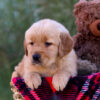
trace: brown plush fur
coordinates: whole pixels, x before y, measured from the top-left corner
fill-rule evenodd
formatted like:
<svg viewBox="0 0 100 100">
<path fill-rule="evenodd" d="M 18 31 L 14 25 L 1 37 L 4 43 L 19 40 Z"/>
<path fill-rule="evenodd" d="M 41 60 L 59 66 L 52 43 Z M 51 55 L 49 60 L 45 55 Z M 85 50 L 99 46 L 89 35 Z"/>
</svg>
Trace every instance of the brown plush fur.
<svg viewBox="0 0 100 100">
<path fill-rule="evenodd" d="M 90 62 L 88 63 L 93 63 L 89 65 L 92 65 L 92 69 L 97 68 L 94 70 L 100 71 L 100 36 L 97 36 L 93 35 L 93 34 L 90 29 L 89 26 L 95 21 L 99 19 L 100 19 L 100 0 L 93 0 L 89 1 L 81 0 L 75 5 L 74 12 L 74 13 L 76 20 L 76 25 L 78 33 L 79 34 L 77 34 L 74 36 L 73 37 L 75 46 L 74 47 L 78 56 L 81 60 L 86 60 Z M 86 66 L 88 65 L 86 62 Z M 82 65 L 81 69 L 83 67 Z M 96 67 L 95 66 L 96 64 Z M 85 67 L 84 68 L 85 70 Z M 91 68 L 90 69 L 91 71 Z"/>
</svg>

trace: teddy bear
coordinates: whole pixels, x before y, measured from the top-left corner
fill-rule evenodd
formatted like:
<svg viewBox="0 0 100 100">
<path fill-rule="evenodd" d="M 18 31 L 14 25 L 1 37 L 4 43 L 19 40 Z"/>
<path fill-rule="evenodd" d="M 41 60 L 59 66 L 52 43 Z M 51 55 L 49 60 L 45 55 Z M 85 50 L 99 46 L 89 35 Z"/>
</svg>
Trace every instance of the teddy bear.
<svg viewBox="0 0 100 100">
<path fill-rule="evenodd" d="M 76 22 L 77 34 L 73 36 L 74 44 L 74 48 L 78 57 L 78 74 L 81 75 L 79 74 L 83 75 L 90 74 L 95 72 L 99 72 L 100 70 L 100 0 L 80 0 L 79 2 L 75 4 L 74 9 L 74 15 L 76 19 L 75 24 Z"/>
</svg>

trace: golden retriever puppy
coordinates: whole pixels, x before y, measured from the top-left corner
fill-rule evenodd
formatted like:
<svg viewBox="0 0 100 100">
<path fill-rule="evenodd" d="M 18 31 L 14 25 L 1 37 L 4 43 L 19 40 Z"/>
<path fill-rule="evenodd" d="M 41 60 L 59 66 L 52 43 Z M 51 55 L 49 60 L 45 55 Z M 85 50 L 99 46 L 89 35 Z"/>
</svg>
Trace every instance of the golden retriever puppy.
<svg viewBox="0 0 100 100">
<path fill-rule="evenodd" d="M 18 75 L 24 78 L 25 81 L 28 86 L 33 89 L 36 88 L 41 85 L 41 76 L 48 76 L 53 77 L 52 82 L 52 83 L 54 87 L 57 91 L 61 90 L 62 91 L 64 89 L 68 82 L 69 78 L 75 76 L 77 73 L 77 58 L 74 50 L 73 49 L 73 42 L 71 37 L 67 29 L 61 24 L 53 20 L 49 19 L 44 19 L 35 23 L 26 31 L 25 35 L 24 46 L 25 50 L 25 54 L 22 60 L 19 64 L 19 65 L 15 67 L 15 71 L 13 73 L 12 78 L 18 76 Z"/>
</svg>

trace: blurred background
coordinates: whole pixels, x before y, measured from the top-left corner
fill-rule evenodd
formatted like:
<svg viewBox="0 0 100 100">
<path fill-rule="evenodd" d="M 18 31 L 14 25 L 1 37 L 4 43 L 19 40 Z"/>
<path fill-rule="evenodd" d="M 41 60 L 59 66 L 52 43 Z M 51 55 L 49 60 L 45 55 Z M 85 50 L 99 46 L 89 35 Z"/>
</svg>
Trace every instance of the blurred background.
<svg viewBox="0 0 100 100">
<path fill-rule="evenodd" d="M 65 25 L 67 27 L 71 34 L 72 35 L 76 34 L 75 19 L 73 15 L 73 11 L 74 5 L 78 0 L 0 0 L 0 100 L 13 100 L 12 97 L 12 93 L 10 89 L 9 82 L 10 82 L 11 74 L 13 70 L 15 65 L 19 62 L 24 54 L 24 50 L 23 45 L 24 35 L 25 31 L 29 28 L 32 23 L 41 19 L 45 18 L 49 18 L 54 19 Z"/>
</svg>

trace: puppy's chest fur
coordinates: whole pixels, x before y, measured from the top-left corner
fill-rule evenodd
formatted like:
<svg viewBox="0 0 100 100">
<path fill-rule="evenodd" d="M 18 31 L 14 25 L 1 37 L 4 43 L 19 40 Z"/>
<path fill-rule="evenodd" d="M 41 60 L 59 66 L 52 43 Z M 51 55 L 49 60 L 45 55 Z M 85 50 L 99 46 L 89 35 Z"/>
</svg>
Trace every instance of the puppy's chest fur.
<svg viewBox="0 0 100 100">
<path fill-rule="evenodd" d="M 44 77 L 45 76 L 52 76 L 59 70 L 59 66 L 56 65 L 58 64 L 54 64 L 49 67 L 41 66 L 35 66 L 33 65 L 26 68 L 25 69 L 26 72 L 28 70 L 30 72 L 34 72 L 38 73 L 42 76 Z"/>
</svg>

